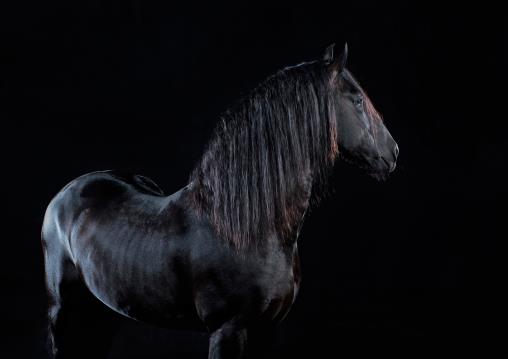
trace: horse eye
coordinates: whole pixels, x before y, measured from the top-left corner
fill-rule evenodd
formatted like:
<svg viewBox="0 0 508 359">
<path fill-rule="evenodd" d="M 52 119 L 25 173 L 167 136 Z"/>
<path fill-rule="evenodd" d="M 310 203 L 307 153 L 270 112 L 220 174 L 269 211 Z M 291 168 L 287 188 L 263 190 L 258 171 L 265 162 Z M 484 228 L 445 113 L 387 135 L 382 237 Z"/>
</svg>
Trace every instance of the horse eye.
<svg viewBox="0 0 508 359">
<path fill-rule="evenodd" d="M 353 99 L 353 104 L 358 107 L 361 107 L 363 104 L 363 98 L 361 97 L 357 97 Z"/>
</svg>

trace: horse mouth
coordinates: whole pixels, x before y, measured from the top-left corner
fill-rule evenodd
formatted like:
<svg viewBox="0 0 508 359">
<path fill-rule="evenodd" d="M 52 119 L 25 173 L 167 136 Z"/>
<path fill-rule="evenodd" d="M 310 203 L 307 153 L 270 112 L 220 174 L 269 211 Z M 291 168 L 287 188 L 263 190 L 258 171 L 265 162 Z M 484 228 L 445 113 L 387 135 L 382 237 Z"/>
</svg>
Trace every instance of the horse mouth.
<svg viewBox="0 0 508 359">
<path fill-rule="evenodd" d="M 391 173 L 395 170 L 396 166 L 396 162 L 391 162 L 387 160 L 383 157 L 381 157 L 382 160 L 388 169 L 388 173 Z"/>
</svg>

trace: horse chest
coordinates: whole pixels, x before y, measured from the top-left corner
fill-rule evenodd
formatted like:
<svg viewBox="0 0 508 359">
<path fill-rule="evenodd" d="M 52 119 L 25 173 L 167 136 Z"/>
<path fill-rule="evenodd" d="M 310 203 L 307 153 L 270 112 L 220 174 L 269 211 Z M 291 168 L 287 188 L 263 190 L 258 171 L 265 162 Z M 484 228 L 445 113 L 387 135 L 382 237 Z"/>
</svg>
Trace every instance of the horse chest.
<svg viewBox="0 0 508 359">
<path fill-rule="evenodd" d="M 290 265 L 285 265 L 279 268 L 275 267 L 272 271 L 267 273 L 268 275 L 267 288 L 271 289 L 267 292 L 271 294 L 264 299 L 269 302 L 263 315 L 276 322 L 281 321 L 288 313 L 295 299 L 299 289 L 300 281 L 300 272 L 298 255 L 295 247 L 295 252 L 287 263 Z"/>
<path fill-rule="evenodd" d="M 295 277 L 293 256 L 288 258 L 285 252 L 274 250 L 268 256 L 258 257 L 252 255 L 246 260 L 221 255 L 216 258 L 209 256 L 205 259 L 199 258 L 199 270 L 194 278 L 195 302 L 198 315 L 204 322 L 213 327 L 215 322 L 222 322 L 228 319 L 222 315 L 225 313 L 229 316 L 238 316 L 247 321 L 273 321 L 277 322 L 283 319 L 290 309 L 298 290 L 299 278 Z"/>
</svg>

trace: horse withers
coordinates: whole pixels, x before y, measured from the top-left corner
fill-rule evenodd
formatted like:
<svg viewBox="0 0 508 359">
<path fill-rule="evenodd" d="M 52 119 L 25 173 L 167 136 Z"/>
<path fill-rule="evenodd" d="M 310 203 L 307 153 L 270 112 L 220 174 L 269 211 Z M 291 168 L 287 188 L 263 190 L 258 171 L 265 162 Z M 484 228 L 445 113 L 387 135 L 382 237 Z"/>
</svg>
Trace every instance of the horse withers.
<svg viewBox="0 0 508 359">
<path fill-rule="evenodd" d="M 234 107 L 223 114 L 203 156 L 192 173 L 188 185 L 167 197 L 155 183 L 145 177 L 116 171 L 104 171 L 87 174 L 72 181 L 57 194 L 47 208 L 42 233 L 49 304 L 50 335 L 54 354 L 57 358 L 106 357 L 110 333 L 102 326 L 91 327 L 86 324 L 96 321 L 92 312 L 79 316 L 81 303 L 101 303 L 128 318 L 170 328 L 179 327 L 208 330 L 210 334 L 209 358 L 239 358 L 256 351 L 262 333 L 285 317 L 296 297 L 300 283 L 297 237 L 311 199 L 322 189 L 328 172 L 338 157 L 348 160 L 378 179 L 385 179 L 395 167 L 398 147 L 365 92 L 346 68 L 347 46 L 339 57 L 334 57 L 332 45 L 326 50 L 322 59 L 286 68 L 271 76 Z"/>
</svg>

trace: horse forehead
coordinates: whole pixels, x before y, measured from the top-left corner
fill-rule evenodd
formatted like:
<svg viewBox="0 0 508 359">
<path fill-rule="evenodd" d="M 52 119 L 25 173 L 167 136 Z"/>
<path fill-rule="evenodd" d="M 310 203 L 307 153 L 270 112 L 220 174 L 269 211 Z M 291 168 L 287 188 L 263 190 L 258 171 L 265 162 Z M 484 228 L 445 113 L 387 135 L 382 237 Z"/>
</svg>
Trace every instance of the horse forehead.
<svg viewBox="0 0 508 359">
<path fill-rule="evenodd" d="M 382 117 L 376 109 L 373 103 L 368 95 L 365 91 L 360 85 L 359 83 L 354 77 L 350 71 L 346 69 L 344 75 L 345 80 L 349 83 L 349 85 L 353 87 L 360 92 L 363 96 L 366 107 L 367 112 L 370 118 L 382 121 Z"/>
</svg>

